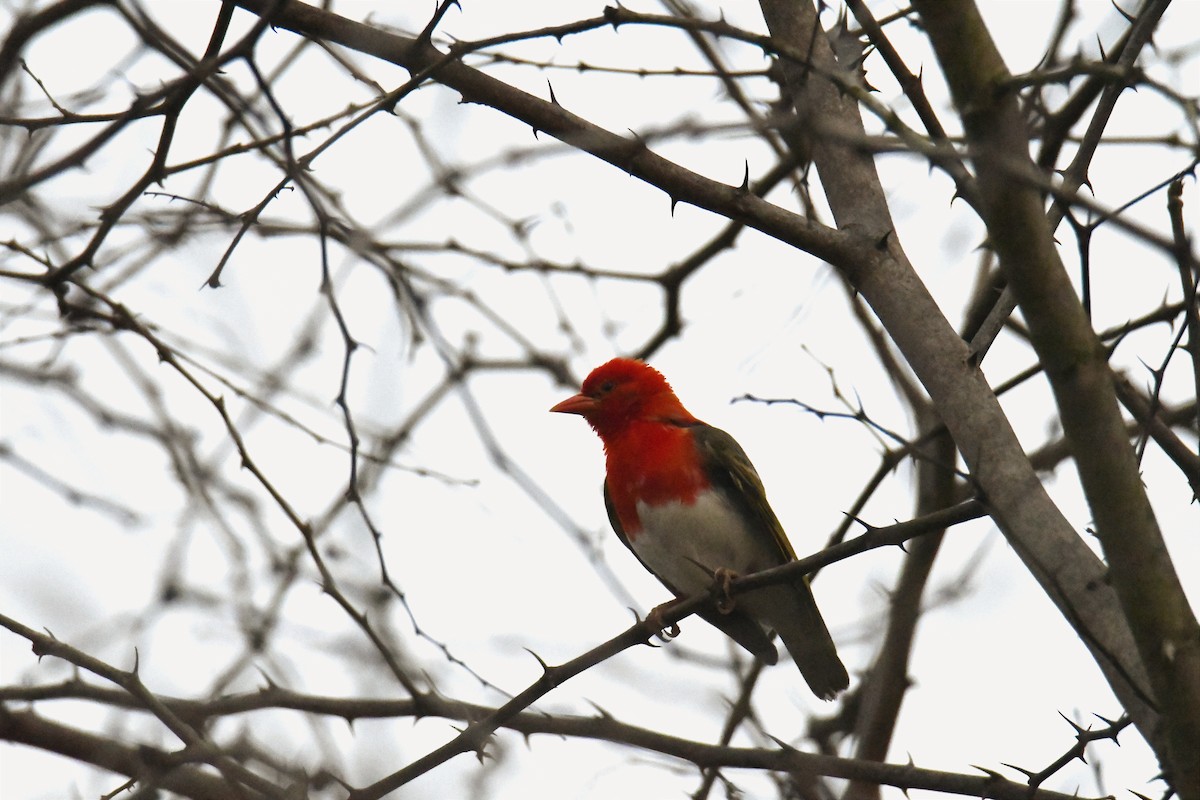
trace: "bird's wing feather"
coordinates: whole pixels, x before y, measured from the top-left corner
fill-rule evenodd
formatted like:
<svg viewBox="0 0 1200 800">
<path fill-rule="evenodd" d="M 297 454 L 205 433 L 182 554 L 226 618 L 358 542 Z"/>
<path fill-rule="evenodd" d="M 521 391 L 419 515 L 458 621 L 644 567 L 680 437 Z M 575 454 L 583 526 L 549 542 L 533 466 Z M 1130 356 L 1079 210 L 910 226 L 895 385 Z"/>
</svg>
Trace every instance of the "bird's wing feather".
<svg viewBox="0 0 1200 800">
<path fill-rule="evenodd" d="M 788 586 L 769 587 L 750 593 L 743 602 L 778 633 L 813 691 L 822 699 L 831 699 L 848 685 L 848 675 L 809 587 L 808 578 L 804 576 L 796 579 Z M 754 529 L 771 531 L 782 563 L 796 559 L 795 553 L 767 500 L 762 482 L 742 448 L 731 436 L 722 430 L 703 424 L 695 426 L 695 441 L 707 468 L 707 475 L 713 486 L 724 492 L 746 518 L 752 520 Z"/>
<path fill-rule="evenodd" d="M 707 476 L 712 484 L 723 492 L 754 525 L 755 529 L 770 531 L 781 555 L 780 563 L 796 559 L 796 554 L 776 516 L 767 501 L 763 483 L 745 452 L 733 437 L 724 431 L 706 424 L 700 424 L 693 427 L 695 441 L 706 468 Z"/>
</svg>

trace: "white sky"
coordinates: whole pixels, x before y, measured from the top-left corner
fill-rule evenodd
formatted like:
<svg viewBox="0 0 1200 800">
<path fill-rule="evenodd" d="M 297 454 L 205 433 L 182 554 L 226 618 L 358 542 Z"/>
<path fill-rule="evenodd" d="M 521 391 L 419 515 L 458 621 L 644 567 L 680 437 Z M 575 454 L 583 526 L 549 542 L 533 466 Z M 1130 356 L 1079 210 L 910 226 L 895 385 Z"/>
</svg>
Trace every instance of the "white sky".
<svg viewBox="0 0 1200 800">
<path fill-rule="evenodd" d="M 185 506 L 175 478 L 155 447 L 101 430 L 68 400 L 5 382 L 0 438 L 72 485 L 146 512 L 138 526 L 77 506 L 0 463 L 0 611 L 125 668 L 138 644 L 144 678 L 154 691 L 185 696 L 204 691 L 238 652 L 234 617 L 174 610 L 142 618 L 181 530 L 187 530 L 186 582 L 228 594 L 230 551 L 211 518 Z M 685 333 L 654 358 L 694 414 L 735 434 L 754 460 L 799 553 L 815 551 L 834 528 L 878 463 L 879 443 L 860 426 L 730 399 L 747 392 L 837 409 L 824 368 L 883 425 L 907 433 L 909 426 L 827 268 L 751 232 L 684 290 Z M 516 693 L 538 675 L 527 647 L 551 663 L 567 660 L 624 629 L 631 614 L 575 541 L 486 459 L 459 401 L 451 401 L 420 427 L 399 460 L 474 483 L 466 486 L 392 470 L 369 508 L 384 530 L 387 560 L 422 626 L 491 682 Z M 923 619 L 911 668 L 917 682 L 906 703 L 889 760 L 951 771 L 1049 764 L 1073 742 L 1059 712 L 1086 723 L 1121 713 L 1087 654 L 993 527 L 978 521 L 950 532 L 930 586 L 937 594 L 972 568 L 968 594 Z M 277 362 L 318 302 L 318 256 L 308 238 L 247 238 L 225 273 L 223 289 L 197 291 L 228 242 L 228 233 L 195 239 L 118 292 L 122 303 L 171 330 L 171 340 L 214 349 L 207 362 L 231 374 Z M 473 194 L 515 216 L 537 219 L 527 246 L 546 259 L 652 273 L 685 257 L 721 223 L 689 205 L 670 211 L 664 195 L 593 159 L 564 152 L 511 171 L 499 168 L 468 184 Z M 504 451 L 587 533 L 643 612 L 667 597 L 608 532 L 600 494 L 600 444 L 580 420 L 548 415 L 547 407 L 574 391 L 536 375 L 493 374 L 470 383 Z M 430 255 L 418 263 L 466 285 L 548 352 L 570 353 L 577 373 L 640 344 L 658 324 L 657 287 L 512 274 L 459 259 Z M 725 671 L 698 667 L 679 653 L 725 656 L 725 640 L 697 620 L 670 647 L 629 651 L 554 691 L 538 708 L 586 715 L 596 703 L 624 721 L 706 741 L 716 737 L 732 687 Z M 699 783 L 693 769 L 668 759 L 589 743 L 501 733 L 490 786 L 498 796 L 683 796 Z M 350 399 L 364 432 L 401 420 L 441 373 L 429 348 L 412 348 L 379 275 L 337 252 L 339 299 L 364 347 L 355 357 Z M 880 158 L 902 241 L 954 324 L 972 284 L 982 229 L 964 203 L 949 204 L 948 181 L 915 158 Z M 307 580 L 294 590 L 266 672 L 298 689 L 332 695 L 396 695 L 343 615 Z M 380 115 L 315 162 L 317 176 L 341 189 L 345 206 L 359 223 L 382 225 L 427 177 L 401 121 Z M 566 108 L 615 131 L 729 118 L 708 81 L 611 77 L 563 70 L 548 76 Z M 314 737 L 344 753 L 343 773 L 358 784 L 375 779 L 452 737 L 455 722 L 319 724 L 320 737 L 284 714 L 263 726 L 286 758 L 315 759 Z M 814 591 L 853 676 L 868 664 L 877 642 L 876 620 L 902 555 L 884 550 L 830 567 Z M 319 516 L 345 487 L 346 456 L 268 418 L 246 432 L 253 456 L 303 516 Z M 404 103 L 446 158 L 471 164 L 509 147 L 562 150 L 557 143 L 439 88 Z M 1172 265 L 1124 237 L 1102 229 L 1096 248 L 1096 327 L 1107 328 L 1179 294 Z M 85 89 L 120 61 L 133 42 L 106 11 L 35 43 L 25 56 L 31 68 L 57 98 Z M 167 409 L 201 436 L 198 450 L 259 503 L 271 537 L 290 546 L 296 537 L 231 452 L 212 409 L 140 343 L 122 341 L 155 380 Z M 695 65 L 680 35 L 622 27 L 507 50 L 561 63 Z M 1200 599 L 1197 513 L 1180 476 L 1150 447 L 1144 473 L 1192 600 Z M 1157 793 L 1154 761 L 1134 731 L 1088 751 L 1104 772 L 1102 791 L 1086 765 L 1072 765 L 1045 785 L 1060 791 Z M 146 124 L 120 144 L 123 159 L 105 155 L 43 188 L 43 200 L 97 206 L 141 172 L 158 129 Z M 0 789 L 4 799 L 58 797 L 67 784 L 84 797 L 114 789 L 119 780 L 66 768 L 57 757 L 0 746 Z M 469 39 L 599 14 L 601 3 L 467 3 L 447 16 L 442 32 Z M 460 203 L 437 202 L 387 233 L 396 240 L 441 242 L 448 235 L 517 259 L 523 253 L 501 225 Z M 289 412 L 333 439 L 345 432 L 333 404 L 341 361 L 340 338 L 326 319 L 315 359 L 299 375 L 304 396 L 280 399 Z M 1184 153 L 1131 147 L 1102 151 L 1091 174 L 1100 202 L 1116 205 L 1187 162 Z M 368 97 L 368 89 L 340 81 L 329 59 L 313 51 L 280 85 L 279 99 L 299 123 Z M 655 151 L 729 184 L 767 168 L 770 155 L 744 136 L 665 140 Z M 1008 1 L 982 4 L 1012 71 L 1032 69 L 1045 46 L 1056 3 Z M 93 397 L 144 417 L 147 399 L 137 386 L 112 378 L 114 353 L 99 337 L 74 339 L 67 355 Z M 765 676 L 758 707 L 768 731 L 797 740 L 809 713 L 829 714 L 791 670 L 777 667 Z M 391 625 L 448 696 L 490 705 L 503 699 L 445 662 L 397 615 Z M 1182 128 L 1160 96 L 1143 91 L 1124 95 L 1111 131 L 1126 135 Z M 485 356 L 521 355 L 468 306 L 446 302 L 433 311 L 452 343 L 476 333 Z M 340 575 L 369 585 L 376 575 L 372 543 L 352 515 L 345 512 L 330 538 L 345 551 Z M 221 179 L 217 198 L 229 209 L 249 208 L 280 176 L 250 157 Z M 61 664 L 37 663 L 26 642 L 0 635 L 0 685 L 67 678 Z M 218 4 L 194 2 L 150 5 L 154 17 L 198 53 Z M 1049 394 L 1039 382 L 1003 399 L 1018 432 L 1032 448 L 1046 439 Z M 199 95 L 182 120 L 173 162 L 207 152 L 220 107 Z M 404 797 L 467 795 L 480 775 L 476 760 L 464 757 L 414 783 Z M 1087 53 L 1114 40 L 1124 24 L 1108 2 L 1083 2 L 1075 37 Z M 402 29 L 420 28 L 431 4 L 342 3 L 339 12 Z M 877 525 L 910 517 L 913 505 L 906 466 L 872 499 L 863 516 Z M 1155 42 L 1162 53 L 1195 43 L 1197 3 L 1175 3 Z M 1089 524 L 1072 469 L 1061 468 L 1046 480 L 1074 525 Z M 984 365 L 998 383 L 1030 363 L 1026 347 L 1003 339 Z M 38 704 L 72 722 L 116 731 L 121 723 L 79 703 Z M 1136 372 L 1138 354 L 1162 354 L 1168 331 L 1140 333 L 1121 363 Z M 546 72 L 497 66 L 495 75 L 545 96 Z M 6 317 L 0 344 L 58 326 L 52 318 L 14 323 Z M 270 219 L 309 220 L 299 191 L 271 204 Z M 162 64 L 148 57 L 126 68 L 125 79 L 156 87 Z M 388 88 L 404 81 L 404 71 L 361 57 L 355 61 Z M 753 2 L 722 6 L 730 23 L 762 30 Z M 268 66 L 296 40 L 282 32 L 266 34 L 258 50 Z M 1155 74 L 1184 94 L 1198 93 L 1195 69 Z M 1162 196 L 1135 209 L 1131 216 L 1165 230 Z M 927 53 L 927 86 L 944 121 L 953 119 Z M 893 25 L 893 41 L 904 54 L 921 53 L 918 32 Z M 749 796 L 770 790 L 763 775 L 730 773 Z M 1189 386 L 1179 370 L 1168 375 L 1166 400 L 1185 400 Z M 0 283 L 5 308 L 36 296 Z M 0 357 L 33 361 L 43 351 L 9 346 Z M 562 334 L 555 305 L 569 316 L 580 341 Z M 871 62 L 883 102 L 898 94 Z M 251 668 L 234 686 L 251 691 L 261 680 Z M 184 175 L 166 189 L 187 196 L 194 180 Z M 728 45 L 730 56 L 761 67 L 744 47 Z M 251 522 L 234 514 L 238 535 L 253 541 Z M 249 547 L 252 573 L 265 570 L 260 548 Z M 1070 263 L 1074 241 L 1064 226 L 1059 233 Z M 1200 202 L 1189 182 L 1186 208 Z M 119 88 L 107 108 L 128 101 Z M 239 11 L 234 36 L 249 24 Z"/>
</svg>

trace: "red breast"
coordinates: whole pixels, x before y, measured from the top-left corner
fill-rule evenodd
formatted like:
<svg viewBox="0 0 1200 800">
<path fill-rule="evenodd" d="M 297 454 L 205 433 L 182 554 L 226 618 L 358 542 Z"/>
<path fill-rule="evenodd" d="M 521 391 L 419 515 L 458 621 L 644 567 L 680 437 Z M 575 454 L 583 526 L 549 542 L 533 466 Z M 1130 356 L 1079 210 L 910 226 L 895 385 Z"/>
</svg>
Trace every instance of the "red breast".
<svg viewBox="0 0 1200 800">
<path fill-rule="evenodd" d="M 632 540 L 643 528 L 637 509 L 638 503 L 659 506 L 671 503 L 694 504 L 699 493 L 709 488 L 710 484 L 697 452 L 691 431 L 686 427 L 654 421 L 636 421 L 627 425 L 621 430 L 602 437 L 606 454 L 607 482 L 614 507 L 627 536 Z"/>
</svg>

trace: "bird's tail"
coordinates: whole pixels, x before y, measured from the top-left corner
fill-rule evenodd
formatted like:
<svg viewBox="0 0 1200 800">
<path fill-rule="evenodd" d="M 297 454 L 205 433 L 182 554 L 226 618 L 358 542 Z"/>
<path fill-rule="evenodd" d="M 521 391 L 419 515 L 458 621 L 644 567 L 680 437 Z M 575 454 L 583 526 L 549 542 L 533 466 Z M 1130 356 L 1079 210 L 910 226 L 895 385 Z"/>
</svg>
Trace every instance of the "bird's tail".
<svg viewBox="0 0 1200 800">
<path fill-rule="evenodd" d="M 769 587 L 752 593 L 753 613 L 777 632 L 812 691 L 823 700 L 831 700 L 849 685 L 848 673 L 837 653 L 835 645 L 806 580 L 802 580 L 795 583 Z"/>
</svg>

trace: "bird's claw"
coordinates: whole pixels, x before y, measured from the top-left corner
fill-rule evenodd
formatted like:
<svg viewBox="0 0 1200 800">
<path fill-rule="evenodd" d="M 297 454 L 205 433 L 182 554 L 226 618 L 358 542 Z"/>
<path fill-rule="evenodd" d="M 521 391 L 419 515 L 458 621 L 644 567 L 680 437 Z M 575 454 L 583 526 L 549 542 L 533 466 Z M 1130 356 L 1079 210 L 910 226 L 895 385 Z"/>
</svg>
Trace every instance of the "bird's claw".
<svg viewBox="0 0 1200 800">
<path fill-rule="evenodd" d="M 736 608 L 736 602 L 731 593 L 731 582 L 738 577 L 737 573 L 727 568 L 721 567 L 714 570 L 714 582 L 716 594 L 716 607 L 719 613 L 726 615 L 731 613 Z"/>
<path fill-rule="evenodd" d="M 667 642 L 680 635 L 680 629 L 678 623 L 674 622 L 668 625 L 663 620 L 665 613 L 679 601 L 673 600 L 661 604 L 652 609 L 647 616 L 646 621 L 656 631 L 656 635 L 662 642 Z"/>
</svg>

